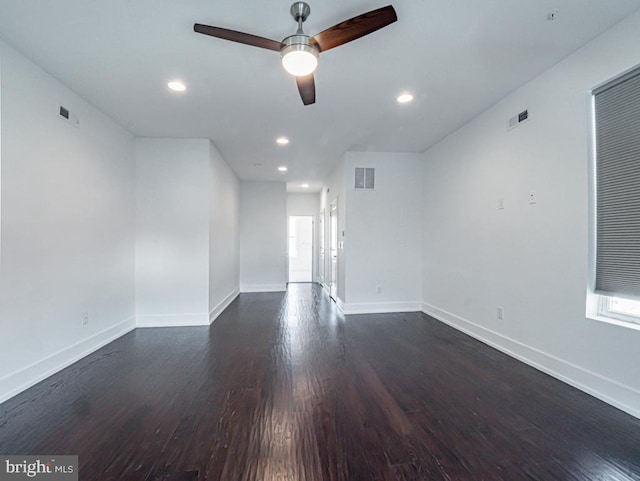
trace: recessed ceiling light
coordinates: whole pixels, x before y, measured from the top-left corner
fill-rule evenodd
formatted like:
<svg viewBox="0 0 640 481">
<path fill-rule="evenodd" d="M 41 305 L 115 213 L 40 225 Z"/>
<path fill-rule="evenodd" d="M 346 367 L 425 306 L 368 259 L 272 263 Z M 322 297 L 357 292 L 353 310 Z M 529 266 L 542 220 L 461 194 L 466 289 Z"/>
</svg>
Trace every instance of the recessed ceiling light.
<svg viewBox="0 0 640 481">
<path fill-rule="evenodd" d="M 254 167 L 260 167 L 263 165 L 260 163 L 254 163 Z"/>
<path fill-rule="evenodd" d="M 300 185 L 302 186 L 300 187 L 305 188 L 309 188 L 309 184 L 308 183 L 304 183 Z"/>
<path fill-rule="evenodd" d="M 169 89 L 170 89 L 177 92 L 183 92 L 187 89 L 186 88 L 185 84 L 179 81 L 169 81 L 167 85 Z"/>
<path fill-rule="evenodd" d="M 289 143 L 289 139 L 286 137 L 280 137 L 276 139 L 276 142 L 281 145 L 285 145 Z"/>
<path fill-rule="evenodd" d="M 287 172 L 288 168 L 285 166 L 279 166 L 278 169 L 278 171 L 283 172 Z"/>
<path fill-rule="evenodd" d="M 412 101 L 413 99 L 413 95 L 408 93 L 406 93 L 399 95 L 397 98 L 397 102 L 400 103 L 407 103 Z"/>
</svg>

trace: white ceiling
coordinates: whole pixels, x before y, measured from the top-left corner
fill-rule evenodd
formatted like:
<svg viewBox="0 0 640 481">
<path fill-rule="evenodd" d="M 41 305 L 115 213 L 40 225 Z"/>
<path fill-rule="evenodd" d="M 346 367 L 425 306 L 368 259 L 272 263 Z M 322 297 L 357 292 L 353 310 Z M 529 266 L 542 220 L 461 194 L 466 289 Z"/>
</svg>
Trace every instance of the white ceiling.
<svg viewBox="0 0 640 481">
<path fill-rule="evenodd" d="M 280 66 L 278 53 L 193 33 L 193 23 L 216 25 L 278 40 L 296 31 L 288 11 L 292 0 L 54 0 L 0 0 L 0 37 L 138 136 L 210 138 L 242 180 L 287 180 L 289 191 L 301 191 L 300 184 L 307 181 L 315 191 L 346 150 L 420 152 L 640 7 L 639 0 L 393 0 L 399 21 L 370 35 L 322 54 L 316 76 L 317 104 L 303 107 L 294 81 Z M 312 14 L 305 24 L 305 33 L 314 34 L 341 21 L 388 4 L 382 1 L 309 0 Z M 181 95 L 169 92 L 165 84 L 172 79 L 183 79 L 189 90 Z M 394 98 L 404 90 L 414 93 L 414 103 L 398 105 Z M 287 147 L 277 146 L 274 139 L 283 134 L 292 140 Z M 547 21 L 547 12 L 558 8 L 557 21 Z M 290 167 L 286 174 L 277 173 L 278 164 Z"/>
</svg>

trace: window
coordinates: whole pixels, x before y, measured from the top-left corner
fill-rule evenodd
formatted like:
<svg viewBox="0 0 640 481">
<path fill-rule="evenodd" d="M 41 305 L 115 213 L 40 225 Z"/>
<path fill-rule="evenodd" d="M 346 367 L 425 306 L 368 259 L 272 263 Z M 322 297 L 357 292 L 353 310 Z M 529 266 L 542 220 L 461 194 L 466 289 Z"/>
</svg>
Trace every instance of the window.
<svg viewBox="0 0 640 481">
<path fill-rule="evenodd" d="M 608 303 L 607 308 L 609 312 L 613 314 L 626 315 L 630 314 L 636 317 L 640 317 L 640 301 L 635 301 L 627 299 L 618 298 L 614 297 L 607 297 Z"/>
<path fill-rule="evenodd" d="M 637 329 L 640 329 L 640 301 L 633 300 L 603 295 L 598 296 L 598 307 L 597 318 L 603 318 L 609 321 L 614 320 L 616 324 L 623 325 Z"/>
<path fill-rule="evenodd" d="M 599 296 L 597 315 L 640 324 L 640 252 L 640 68 L 636 68 L 593 90 L 593 131 L 592 220 L 592 291 Z"/>
</svg>

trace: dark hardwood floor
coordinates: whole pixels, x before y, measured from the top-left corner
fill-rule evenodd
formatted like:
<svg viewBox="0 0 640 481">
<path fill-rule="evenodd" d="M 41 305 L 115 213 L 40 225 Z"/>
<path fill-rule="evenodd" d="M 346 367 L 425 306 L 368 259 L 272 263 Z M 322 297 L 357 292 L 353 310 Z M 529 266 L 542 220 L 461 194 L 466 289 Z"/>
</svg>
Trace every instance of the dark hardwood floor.
<svg viewBox="0 0 640 481">
<path fill-rule="evenodd" d="M 471 480 L 640 481 L 640 421 L 519 362 L 421 313 L 341 317 L 319 288 L 293 284 L 287 294 L 243 294 L 208 328 L 138 329 L 0 406 L 0 454 L 79 454 L 81 481 L 166 481 L 211 480 L 216 481 Z"/>
</svg>

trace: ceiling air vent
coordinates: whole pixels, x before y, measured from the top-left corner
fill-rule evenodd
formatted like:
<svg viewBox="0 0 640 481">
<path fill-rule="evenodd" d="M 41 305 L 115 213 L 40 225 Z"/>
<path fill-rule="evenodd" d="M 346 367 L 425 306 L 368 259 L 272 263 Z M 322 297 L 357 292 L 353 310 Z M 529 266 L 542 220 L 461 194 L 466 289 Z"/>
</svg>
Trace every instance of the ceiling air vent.
<svg viewBox="0 0 640 481">
<path fill-rule="evenodd" d="M 508 130 L 512 130 L 514 128 L 527 121 L 529 118 L 528 110 L 524 110 L 518 114 L 508 119 Z"/>
<path fill-rule="evenodd" d="M 375 187 L 375 168 L 369 168 L 355 167 L 355 177 L 354 188 L 357 190 L 373 190 Z"/>
<path fill-rule="evenodd" d="M 73 125 L 78 126 L 79 124 L 79 118 L 67 108 L 61 105 L 59 109 L 59 113 L 60 117 Z"/>
</svg>

